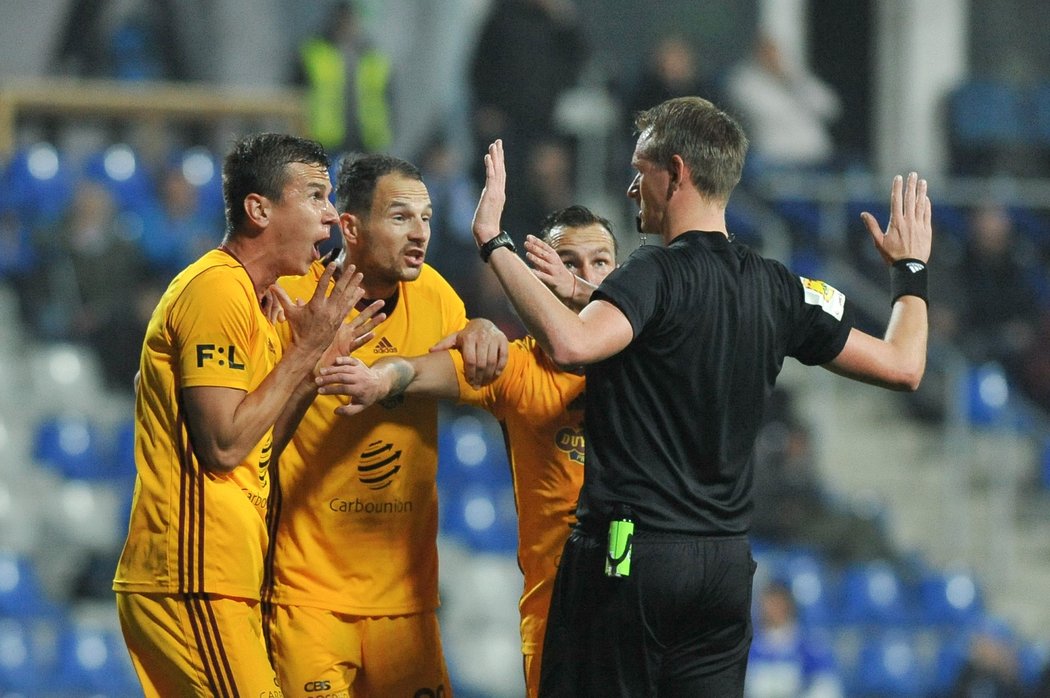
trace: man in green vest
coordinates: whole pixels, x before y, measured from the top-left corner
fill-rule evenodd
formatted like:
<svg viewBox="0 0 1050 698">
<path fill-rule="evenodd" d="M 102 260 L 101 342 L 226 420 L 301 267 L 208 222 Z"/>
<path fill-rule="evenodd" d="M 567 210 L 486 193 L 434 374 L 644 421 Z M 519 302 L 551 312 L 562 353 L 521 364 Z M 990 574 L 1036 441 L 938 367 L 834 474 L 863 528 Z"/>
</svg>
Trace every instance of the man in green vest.
<svg viewBox="0 0 1050 698">
<path fill-rule="evenodd" d="M 339 2 L 333 8 L 324 25 L 324 31 L 306 39 L 299 48 L 295 82 L 307 88 L 308 112 L 310 135 L 332 153 L 352 151 L 377 152 L 388 150 L 392 142 L 392 128 L 389 95 L 391 67 L 389 58 L 367 40 L 361 32 L 359 18 L 350 2 Z"/>
</svg>

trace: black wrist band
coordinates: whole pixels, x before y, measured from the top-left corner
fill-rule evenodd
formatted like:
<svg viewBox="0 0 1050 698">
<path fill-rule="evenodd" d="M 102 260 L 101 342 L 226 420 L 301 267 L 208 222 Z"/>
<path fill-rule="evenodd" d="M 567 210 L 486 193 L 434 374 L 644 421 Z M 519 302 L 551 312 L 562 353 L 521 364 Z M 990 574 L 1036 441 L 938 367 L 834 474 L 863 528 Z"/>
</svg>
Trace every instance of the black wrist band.
<svg viewBox="0 0 1050 698">
<path fill-rule="evenodd" d="M 509 234 L 505 231 L 501 231 L 498 235 L 494 237 L 479 247 L 479 253 L 483 262 L 488 263 L 490 257 L 493 251 L 504 246 L 514 252 L 516 251 L 516 247 Z"/>
<path fill-rule="evenodd" d="M 917 296 L 928 304 L 928 272 L 926 263 L 916 259 L 906 258 L 894 262 L 890 268 L 891 305 L 895 303 L 898 298 L 905 295 Z"/>
</svg>

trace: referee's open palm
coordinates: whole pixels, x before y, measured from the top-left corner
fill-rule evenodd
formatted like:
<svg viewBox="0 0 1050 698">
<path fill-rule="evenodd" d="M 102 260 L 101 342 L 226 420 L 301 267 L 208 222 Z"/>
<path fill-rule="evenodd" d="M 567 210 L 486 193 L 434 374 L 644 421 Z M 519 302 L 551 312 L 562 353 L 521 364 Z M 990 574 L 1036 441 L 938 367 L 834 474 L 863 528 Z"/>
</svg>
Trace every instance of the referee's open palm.
<svg viewBox="0 0 1050 698">
<path fill-rule="evenodd" d="M 890 205 L 890 218 L 886 230 L 882 230 L 874 216 L 868 212 L 863 212 L 861 216 L 876 248 L 885 262 L 889 264 L 902 259 L 916 259 L 926 263 L 930 256 L 932 241 L 932 204 L 927 194 L 927 180 L 918 178 L 917 173 L 913 172 L 908 175 L 906 186 L 900 174 L 894 177 L 891 190 Z"/>
</svg>

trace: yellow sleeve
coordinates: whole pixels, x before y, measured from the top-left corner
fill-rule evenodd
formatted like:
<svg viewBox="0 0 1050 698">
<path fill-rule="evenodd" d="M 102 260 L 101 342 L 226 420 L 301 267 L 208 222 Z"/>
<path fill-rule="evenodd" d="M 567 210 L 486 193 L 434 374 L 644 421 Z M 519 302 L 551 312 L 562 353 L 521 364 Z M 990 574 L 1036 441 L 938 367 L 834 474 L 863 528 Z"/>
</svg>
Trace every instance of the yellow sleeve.
<svg viewBox="0 0 1050 698">
<path fill-rule="evenodd" d="M 258 325 L 259 314 L 252 306 L 258 303 L 251 288 L 236 275 L 227 273 L 223 268 L 213 268 L 204 271 L 189 282 L 173 304 L 169 318 L 172 334 L 182 346 L 178 353 L 179 387 L 208 386 L 237 388 L 247 391 L 251 389 L 251 378 L 256 369 L 249 364 L 253 340 L 261 329 Z"/>
</svg>

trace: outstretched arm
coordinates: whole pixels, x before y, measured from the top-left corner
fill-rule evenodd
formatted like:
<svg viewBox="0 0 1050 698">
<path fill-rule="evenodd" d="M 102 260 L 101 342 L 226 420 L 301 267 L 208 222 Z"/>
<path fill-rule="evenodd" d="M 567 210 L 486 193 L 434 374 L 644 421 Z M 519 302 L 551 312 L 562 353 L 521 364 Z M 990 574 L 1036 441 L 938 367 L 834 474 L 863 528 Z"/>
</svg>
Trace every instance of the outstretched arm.
<svg viewBox="0 0 1050 698">
<path fill-rule="evenodd" d="M 853 379 L 896 390 L 912 391 L 918 388 L 925 371 L 928 333 L 928 320 L 925 275 L 932 244 L 932 205 L 927 194 L 927 182 L 912 172 L 905 183 L 900 176 L 895 177 L 892 185 L 890 203 L 890 220 L 884 232 L 870 212 L 863 212 L 862 217 L 877 251 L 890 268 L 894 294 L 893 307 L 884 337 L 880 340 L 857 329 L 852 330 L 841 353 L 826 366 L 829 370 Z"/>
<path fill-rule="evenodd" d="M 431 348 L 430 352 L 441 352 L 451 349 L 459 350 L 464 359 L 464 378 L 471 385 L 476 388 L 489 384 L 501 374 L 506 365 L 508 354 L 508 341 L 506 336 L 492 321 L 482 318 L 473 318 L 462 329 L 444 338 Z"/>
<path fill-rule="evenodd" d="M 556 364 L 567 366 L 593 363 L 621 351 L 633 338 L 633 330 L 628 320 L 616 306 L 601 300 L 589 303 L 579 315 L 564 305 L 532 272 L 521 258 L 505 247 L 492 251 L 489 261 L 507 295 L 525 326 Z M 500 220 L 505 200 L 506 173 L 502 142 L 498 140 L 491 144 L 485 157 L 486 181 L 474 218 L 473 231 L 479 247 L 500 233 Z M 531 235 L 528 244 L 536 239 Z"/>
<path fill-rule="evenodd" d="M 317 382 L 319 395 L 348 395 L 349 402 L 335 410 L 337 414 L 347 416 L 356 414 L 373 404 L 380 403 L 406 395 L 453 399 L 459 398 L 459 386 L 453 361 L 446 350 L 409 358 L 397 356 L 381 358 L 370 367 L 354 357 L 340 357 L 333 365 L 321 369 Z"/>
</svg>

